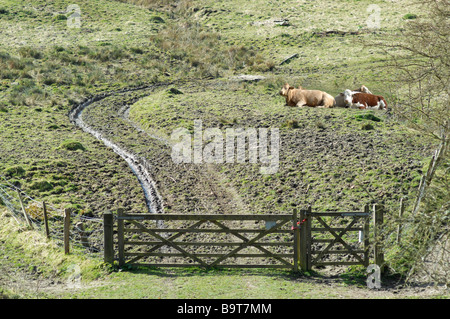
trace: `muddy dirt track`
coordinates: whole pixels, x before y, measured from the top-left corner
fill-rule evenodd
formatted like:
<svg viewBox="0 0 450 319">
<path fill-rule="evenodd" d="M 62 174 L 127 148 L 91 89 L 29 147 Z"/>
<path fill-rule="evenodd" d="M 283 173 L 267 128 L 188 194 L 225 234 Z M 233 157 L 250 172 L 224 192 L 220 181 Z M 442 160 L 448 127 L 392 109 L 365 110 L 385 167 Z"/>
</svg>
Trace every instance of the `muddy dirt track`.
<svg viewBox="0 0 450 319">
<path fill-rule="evenodd" d="M 128 164 L 138 179 L 142 187 L 146 200 L 147 205 L 150 212 L 159 213 L 163 211 L 161 204 L 161 199 L 154 184 L 154 182 L 149 172 L 150 167 L 145 158 L 140 157 L 128 151 L 124 146 L 120 146 L 112 141 L 100 131 L 93 128 L 83 120 L 83 111 L 93 103 L 101 100 L 109 96 L 113 96 L 119 94 L 136 90 L 142 90 L 152 88 L 150 87 L 144 87 L 146 88 L 128 89 L 121 91 L 103 94 L 88 99 L 71 110 L 69 117 L 70 121 L 85 131 L 91 134 L 101 141 L 124 159 Z"/>
<path fill-rule="evenodd" d="M 182 212 L 193 212 L 204 210 L 210 213 L 226 213 L 239 207 L 239 202 L 232 190 L 225 191 L 216 181 L 221 179 L 209 165 L 179 164 L 174 164 L 171 158 L 171 148 L 168 141 L 156 136 L 149 134 L 127 119 L 127 108 L 141 98 L 150 94 L 155 89 L 168 86 L 160 83 L 160 85 L 149 86 L 107 93 L 90 98 L 73 108 L 69 114 L 70 121 L 85 131 L 93 135 L 120 156 L 126 161 L 141 184 L 149 212 L 161 213 L 169 211 Z"/>
</svg>

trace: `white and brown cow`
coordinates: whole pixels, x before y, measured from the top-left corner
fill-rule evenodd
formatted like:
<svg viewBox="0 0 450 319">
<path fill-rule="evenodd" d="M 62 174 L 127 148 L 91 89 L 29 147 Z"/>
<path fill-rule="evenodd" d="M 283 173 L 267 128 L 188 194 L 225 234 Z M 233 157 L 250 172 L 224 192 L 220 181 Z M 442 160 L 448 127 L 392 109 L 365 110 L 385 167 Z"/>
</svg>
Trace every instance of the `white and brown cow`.
<svg viewBox="0 0 450 319">
<path fill-rule="evenodd" d="M 340 93 L 335 97 L 336 107 L 348 107 L 345 101 L 344 94 L 345 93 Z M 363 85 L 359 88 L 351 91 L 354 93 L 356 93 L 360 92 L 365 93 L 372 94 L 368 88 L 365 86 Z"/>
<path fill-rule="evenodd" d="M 344 91 L 344 99 L 346 107 L 362 109 L 379 109 L 377 110 L 387 109 L 387 104 L 385 100 L 382 96 L 366 93 L 359 92 L 355 92 L 348 89 Z"/>
</svg>

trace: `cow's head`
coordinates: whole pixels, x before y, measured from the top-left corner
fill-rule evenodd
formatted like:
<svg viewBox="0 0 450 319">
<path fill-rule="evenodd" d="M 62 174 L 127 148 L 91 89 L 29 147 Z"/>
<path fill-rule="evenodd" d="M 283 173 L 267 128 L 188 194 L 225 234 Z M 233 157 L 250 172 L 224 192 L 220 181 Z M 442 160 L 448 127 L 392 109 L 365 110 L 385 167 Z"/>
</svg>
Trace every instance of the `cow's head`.
<svg viewBox="0 0 450 319">
<path fill-rule="evenodd" d="M 292 88 L 287 82 L 282 88 L 279 93 L 279 94 L 283 96 L 287 96 L 288 95 L 288 91 Z"/>
<path fill-rule="evenodd" d="M 344 102 L 347 107 L 350 107 L 352 103 L 352 95 L 353 95 L 351 90 L 347 89 L 344 92 Z"/>
</svg>

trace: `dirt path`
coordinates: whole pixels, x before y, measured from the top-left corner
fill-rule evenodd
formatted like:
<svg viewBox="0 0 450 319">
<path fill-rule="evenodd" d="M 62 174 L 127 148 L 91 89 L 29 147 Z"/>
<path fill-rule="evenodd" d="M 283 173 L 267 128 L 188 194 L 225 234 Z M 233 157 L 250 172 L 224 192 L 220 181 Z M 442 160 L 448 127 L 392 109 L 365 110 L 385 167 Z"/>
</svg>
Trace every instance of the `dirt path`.
<svg viewBox="0 0 450 319">
<path fill-rule="evenodd" d="M 93 103 L 101 100 L 107 97 L 126 92 L 149 89 L 157 86 L 147 86 L 136 88 L 128 89 L 97 95 L 87 100 L 73 108 L 69 114 L 70 121 L 85 131 L 89 133 L 101 141 L 107 146 L 111 148 L 114 152 L 120 155 L 128 164 L 133 171 L 142 186 L 145 195 L 148 208 L 150 212 L 159 213 L 163 212 L 162 201 L 148 168 L 149 164 L 144 158 L 137 156 L 116 144 L 106 137 L 100 132 L 94 129 L 83 120 L 83 111 Z"/>
<path fill-rule="evenodd" d="M 94 96 L 72 109 L 69 115 L 70 121 L 102 142 L 126 161 L 138 179 L 146 197 L 149 212 L 158 213 L 173 212 L 182 213 L 186 212 L 231 213 L 245 209 L 235 190 L 224 184 L 210 165 L 180 164 L 173 163 L 171 159 L 171 147 L 170 142 L 160 136 L 152 135 L 128 119 L 129 106 L 141 98 L 152 93 L 154 89 L 170 85 L 168 83 L 131 89 L 126 89 Z"/>
</svg>

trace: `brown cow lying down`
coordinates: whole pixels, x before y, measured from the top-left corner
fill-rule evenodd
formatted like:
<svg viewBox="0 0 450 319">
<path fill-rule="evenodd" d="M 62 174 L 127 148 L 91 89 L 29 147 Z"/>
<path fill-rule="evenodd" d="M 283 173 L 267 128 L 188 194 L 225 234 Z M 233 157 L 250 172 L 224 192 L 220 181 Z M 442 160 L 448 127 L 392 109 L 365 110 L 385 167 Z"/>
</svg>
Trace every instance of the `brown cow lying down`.
<svg viewBox="0 0 450 319">
<path fill-rule="evenodd" d="M 349 90 L 344 90 L 344 99 L 347 107 L 353 108 L 366 109 L 377 109 L 381 110 L 383 109 L 387 109 L 387 104 L 385 100 L 382 96 L 375 95 L 373 94 L 353 92 Z"/>
<path fill-rule="evenodd" d="M 335 97 L 336 106 L 339 107 L 348 107 L 345 101 L 344 97 L 344 93 L 341 93 Z M 353 93 L 360 92 L 365 93 L 372 94 L 366 86 L 362 85 L 361 87 L 352 91 Z"/>
<path fill-rule="evenodd" d="M 290 86 L 286 83 L 278 93 L 286 98 L 286 105 L 291 106 L 306 107 L 304 106 L 330 108 L 335 106 L 335 102 L 333 97 L 327 93 L 319 90 L 306 90 L 301 87 L 297 89 Z"/>
</svg>

